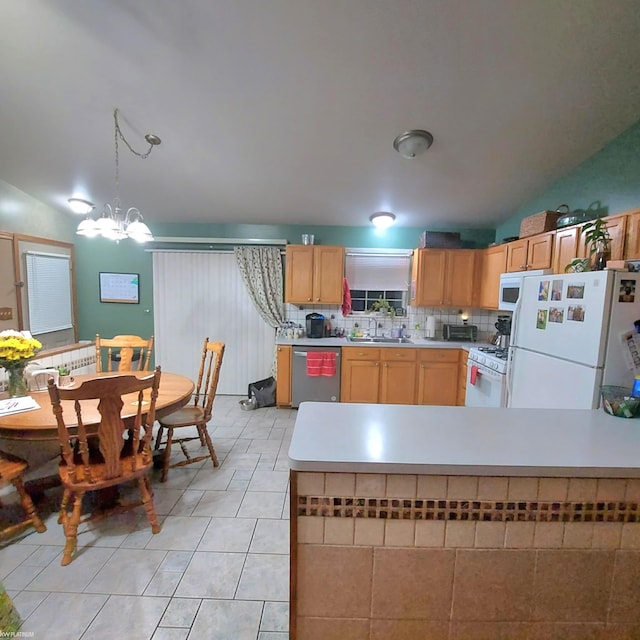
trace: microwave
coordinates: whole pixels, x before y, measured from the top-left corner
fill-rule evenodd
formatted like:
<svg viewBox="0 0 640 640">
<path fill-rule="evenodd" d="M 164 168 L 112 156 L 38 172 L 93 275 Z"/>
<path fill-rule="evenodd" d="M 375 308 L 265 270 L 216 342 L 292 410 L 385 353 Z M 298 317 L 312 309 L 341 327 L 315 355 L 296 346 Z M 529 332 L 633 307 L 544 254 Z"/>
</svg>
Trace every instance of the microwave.
<svg viewBox="0 0 640 640">
<path fill-rule="evenodd" d="M 542 269 L 520 272 L 504 273 L 500 275 L 498 310 L 515 311 L 522 286 L 524 277 L 545 275 L 553 273 L 551 269 Z"/>
</svg>

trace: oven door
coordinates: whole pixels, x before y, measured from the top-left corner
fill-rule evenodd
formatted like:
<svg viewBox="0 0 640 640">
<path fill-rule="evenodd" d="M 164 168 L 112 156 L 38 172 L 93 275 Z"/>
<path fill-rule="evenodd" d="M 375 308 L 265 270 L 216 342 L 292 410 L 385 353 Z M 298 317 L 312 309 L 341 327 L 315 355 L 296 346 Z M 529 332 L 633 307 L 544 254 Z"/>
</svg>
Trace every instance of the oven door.
<svg viewBox="0 0 640 640">
<path fill-rule="evenodd" d="M 499 373 L 476 362 L 470 360 L 468 363 L 465 406 L 472 407 L 506 407 L 506 375 Z"/>
</svg>

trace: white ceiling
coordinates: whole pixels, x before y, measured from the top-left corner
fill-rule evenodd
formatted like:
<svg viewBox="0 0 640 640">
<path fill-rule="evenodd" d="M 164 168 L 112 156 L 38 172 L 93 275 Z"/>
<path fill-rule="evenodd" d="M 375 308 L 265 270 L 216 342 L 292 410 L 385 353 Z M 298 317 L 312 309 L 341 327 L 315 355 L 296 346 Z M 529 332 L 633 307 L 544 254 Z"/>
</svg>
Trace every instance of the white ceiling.
<svg viewBox="0 0 640 640">
<path fill-rule="evenodd" d="M 640 118 L 640 11 L 635 0 L 182 0 L 4 0 L 2 4 L 2 53 L 0 57 L 1 179 L 47 203 L 63 209 L 69 196 L 83 194 L 100 206 L 114 196 L 114 108 L 120 108 L 122 129 L 136 151 L 145 151 L 144 133 L 155 133 L 163 142 L 143 161 L 120 145 L 121 198 L 124 206 L 139 206 L 153 230 L 153 221 L 366 225 L 371 212 L 391 209 L 402 226 L 494 226 Z M 436 141 L 426 154 L 409 161 L 393 150 L 393 138 L 409 128 L 429 129 Z"/>
</svg>

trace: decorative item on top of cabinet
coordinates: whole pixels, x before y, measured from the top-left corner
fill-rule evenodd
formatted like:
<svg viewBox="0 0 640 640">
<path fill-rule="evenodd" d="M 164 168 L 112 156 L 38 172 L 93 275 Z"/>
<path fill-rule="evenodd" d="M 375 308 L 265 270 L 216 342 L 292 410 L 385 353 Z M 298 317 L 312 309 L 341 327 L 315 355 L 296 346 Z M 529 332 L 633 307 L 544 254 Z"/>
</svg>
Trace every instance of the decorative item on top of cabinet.
<svg viewBox="0 0 640 640">
<path fill-rule="evenodd" d="M 554 232 L 545 233 L 514 241 L 507 244 L 507 265 L 506 272 L 515 272 L 539 269 L 550 268 L 552 263 L 552 255 Z"/>
<path fill-rule="evenodd" d="M 276 379 L 276 403 L 277 407 L 287 407 L 291 405 L 291 365 L 292 347 L 288 345 L 278 345 L 276 355 L 276 364 L 277 368 Z"/>
<path fill-rule="evenodd" d="M 313 304 L 341 304 L 343 300 L 344 262 L 345 247 L 335 246 L 311 245 L 287 245 L 286 250 L 285 277 L 285 302 L 304 305 Z"/>
<path fill-rule="evenodd" d="M 476 261 L 479 251 L 471 249 L 415 249 L 413 256 L 411 287 L 411 306 L 474 306 L 478 289 L 477 284 Z"/>
</svg>

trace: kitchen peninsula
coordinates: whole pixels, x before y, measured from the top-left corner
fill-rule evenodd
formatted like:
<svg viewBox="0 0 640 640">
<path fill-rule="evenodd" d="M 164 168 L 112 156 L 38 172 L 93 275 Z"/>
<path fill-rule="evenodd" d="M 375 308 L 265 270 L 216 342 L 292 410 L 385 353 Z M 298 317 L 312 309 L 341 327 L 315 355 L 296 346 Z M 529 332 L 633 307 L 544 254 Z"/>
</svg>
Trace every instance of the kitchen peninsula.
<svg viewBox="0 0 640 640">
<path fill-rule="evenodd" d="M 614 418 L 601 411 L 489 409 L 457 407 L 306 403 L 301 404 L 289 453 L 291 464 L 291 640 L 349 638 L 353 640 L 512 638 L 639 638 L 640 625 L 640 421 Z"/>
</svg>

